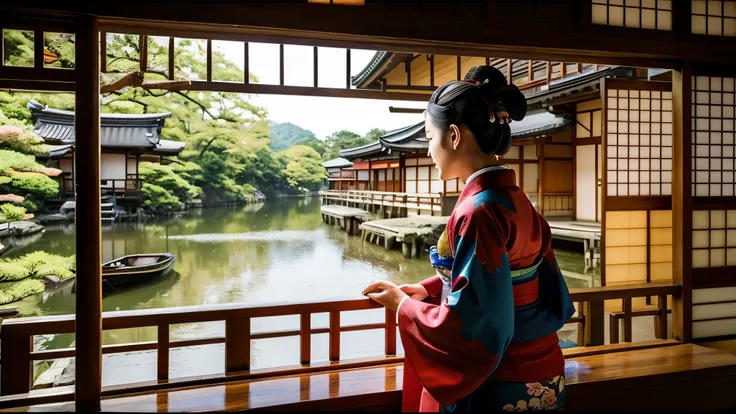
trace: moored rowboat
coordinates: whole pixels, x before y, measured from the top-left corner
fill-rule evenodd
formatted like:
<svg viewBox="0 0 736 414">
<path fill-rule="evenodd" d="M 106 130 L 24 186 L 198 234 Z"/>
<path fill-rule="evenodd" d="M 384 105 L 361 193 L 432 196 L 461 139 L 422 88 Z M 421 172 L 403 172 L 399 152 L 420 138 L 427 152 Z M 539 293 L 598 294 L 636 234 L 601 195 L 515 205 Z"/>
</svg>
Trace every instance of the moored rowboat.
<svg viewBox="0 0 736 414">
<path fill-rule="evenodd" d="M 174 256 L 169 253 L 158 253 L 156 254 L 138 254 L 125 256 L 103 264 L 102 267 L 102 279 L 105 284 L 113 288 L 142 282 L 156 278 L 167 273 L 173 268 Z"/>
</svg>

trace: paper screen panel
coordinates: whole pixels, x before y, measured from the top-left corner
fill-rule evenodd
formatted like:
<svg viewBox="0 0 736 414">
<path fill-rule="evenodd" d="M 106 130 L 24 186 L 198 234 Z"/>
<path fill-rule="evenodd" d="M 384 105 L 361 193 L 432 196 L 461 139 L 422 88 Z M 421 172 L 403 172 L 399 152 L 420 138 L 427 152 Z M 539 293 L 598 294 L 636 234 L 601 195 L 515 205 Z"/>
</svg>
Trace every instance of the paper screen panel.
<svg viewBox="0 0 736 414">
<path fill-rule="evenodd" d="M 652 29 L 668 31 L 672 30 L 672 0 L 592 0 L 592 24 L 645 29 Z"/>
<path fill-rule="evenodd" d="M 692 192 L 694 197 L 723 196 L 736 196 L 736 149 L 734 136 L 736 117 L 735 81 L 733 77 L 728 78 L 697 76 L 693 78 L 692 111 L 692 135 L 693 139 L 692 152 Z"/>
<path fill-rule="evenodd" d="M 607 117 L 606 146 L 607 196 L 649 196 L 672 195 L 672 93 L 665 91 L 607 89 Z"/>
<path fill-rule="evenodd" d="M 730 0 L 723 1 L 721 0 L 692 0 L 691 13 L 691 30 L 693 34 L 697 34 L 721 36 L 736 36 L 736 1 Z"/>
<path fill-rule="evenodd" d="M 736 266 L 736 210 L 695 210 L 693 214 L 693 226 L 692 243 L 693 251 L 692 264 L 693 268 L 708 268 L 732 266 Z"/>
</svg>

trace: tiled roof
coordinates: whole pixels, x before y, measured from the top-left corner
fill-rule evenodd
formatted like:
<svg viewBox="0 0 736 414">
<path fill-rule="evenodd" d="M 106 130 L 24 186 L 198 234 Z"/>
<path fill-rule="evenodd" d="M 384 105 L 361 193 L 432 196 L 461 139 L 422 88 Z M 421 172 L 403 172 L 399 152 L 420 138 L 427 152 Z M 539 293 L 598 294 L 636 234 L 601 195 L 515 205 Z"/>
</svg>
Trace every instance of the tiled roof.
<svg viewBox="0 0 736 414">
<path fill-rule="evenodd" d="M 101 114 L 100 121 L 100 139 L 102 147 L 157 149 L 160 139 L 160 135 L 165 119 L 171 116 L 169 112 L 154 114 Z M 32 99 L 27 105 L 31 112 L 34 123 L 34 133 L 45 139 L 47 144 L 54 145 L 74 144 L 75 139 L 74 128 L 74 112 L 45 107 Z"/>
</svg>

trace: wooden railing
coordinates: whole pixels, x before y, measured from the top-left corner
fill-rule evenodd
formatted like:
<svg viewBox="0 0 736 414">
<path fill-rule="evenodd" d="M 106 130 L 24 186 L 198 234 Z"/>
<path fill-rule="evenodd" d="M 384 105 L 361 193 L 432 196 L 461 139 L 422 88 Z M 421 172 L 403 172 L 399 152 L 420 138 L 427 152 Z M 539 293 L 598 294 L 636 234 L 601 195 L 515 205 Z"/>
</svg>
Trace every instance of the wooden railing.
<svg viewBox="0 0 736 414">
<path fill-rule="evenodd" d="M 396 357 L 397 343 L 396 313 L 386 310 L 384 322 L 368 324 L 344 326 L 340 324 L 342 312 L 376 309 L 381 306 L 369 299 L 348 300 L 260 306 L 241 304 L 227 304 L 113 312 L 103 312 L 103 330 L 149 327 L 158 327 L 157 341 L 126 344 L 103 345 L 103 354 L 157 350 L 157 382 L 115 388 L 121 391 L 128 392 L 167 387 L 174 383 L 178 386 L 202 383 L 202 378 L 186 378 L 169 381 L 169 351 L 173 348 L 225 343 L 225 375 L 211 376 L 205 380 L 213 382 L 235 379 L 278 376 L 302 372 L 311 372 L 350 367 L 363 367 L 401 361 L 403 357 Z M 2 348 L 2 369 L 0 375 L 0 389 L 3 395 L 28 393 L 31 387 L 33 361 L 75 357 L 75 348 L 33 351 L 33 336 L 40 335 L 73 333 L 75 328 L 75 315 L 9 319 L 4 320 L 0 334 L 0 344 Z M 668 296 L 678 297 L 682 289 L 679 285 L 650 283 L 645 285 L 572 289 L 571 296 L 579 311 L 567 322 L 578 324 L 578 346 L 603 345 L 603 300 L 623 299 L 624 307 L 624 330 L 630 339 L 632 311 L 631 298 L 657 296 L 664 307 L 661 311 L 665 321 L 658 337 L 667 339 L 666 306 Z M 251 340 L 300 336 L 300 366 L 263 370 L 250 370 Z M 358 361 L 341 359 L 340 332 L 369 330 L 380 329 L 385 333 L 384 355 Z M 220 337 L 171 341 L 169 334 L 171 324 L 225 321 L 225 335 Z M 300 315 L 300 329 L 252 333 L 251 320 L 258 317 Z M 329 364 L 311 364 L 311 334 L 327 333 L 329 337 Z M 315 328 L 311 327 L 311 314 L 329 313 L 329 328 Z"/>
<path fill-rule="evenodd" d="M 102 195 L 130 196 L 135 195 L 141 190 L 142 184 L 142 180 L 137 177 L 137 175 L 130 175 L 125 179 L 102 179 L 100 183 Z M 71 177 L 58 177 L 57 180 L 59 184 L 59 199 L 62 199 L 66 197 L 74 197 L 74 179 Z"/>
<path fill-rule="evenodd" d="M 444 196 L 439 193 L 427 193 L 421 194 L 411 193 L 353 190 L 329 190 L 327 191 L 320 191 L 319 194 L 322 198 L 323 204 L 336 204 L 359 208 L 363 208 L 373 212 L 383 213 L 386 207 L 397 209 L 393 217 L 405 217 L 409 214 L 407 210 L 416 210 L 417 214 L 441 215 Z"/>
<path fill-rule="evenodd" d="M 101 179 L 101 191 L 102 195 L 114 195 L 118 196 L 135 195 L 142 189 L 142 181 L 136 176 L 135 178 L 117 179 Z"/>
</svg>

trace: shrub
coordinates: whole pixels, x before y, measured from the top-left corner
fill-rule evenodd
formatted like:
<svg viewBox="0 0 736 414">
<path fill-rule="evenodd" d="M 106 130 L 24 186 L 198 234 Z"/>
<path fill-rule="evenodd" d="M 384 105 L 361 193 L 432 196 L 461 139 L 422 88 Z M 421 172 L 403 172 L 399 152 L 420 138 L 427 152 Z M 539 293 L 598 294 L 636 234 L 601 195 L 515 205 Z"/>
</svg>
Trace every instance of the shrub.
<svg viewBox="0 0 736 414">
<path fill-rule="evenodd" d="M 44 283 L 38 280 L 27 279 L 18 282 L 8 283 L 0 283 L 0 304 L 7 304 L 44 291 L 45 287 Z"/>
<path fill-rule="evenodd" d="M 158 185 L 147 183 L 143 183 L 142 190 L 143 196 L 143 203 L 144 208 L 153 213 L 168 213 L 177 211 L 183 208 L 183 205 L 176 196 L 166 189 Z"/>
<path fill-rule="evenodd" d="M 26 212 L 26 208 L 20 206 L 16 206 L 11 204 L 2 204 L 0 207 L 0 222 L 5 221 L 13 221 L 22 220 L 24 217 Z"/>
</svg>

